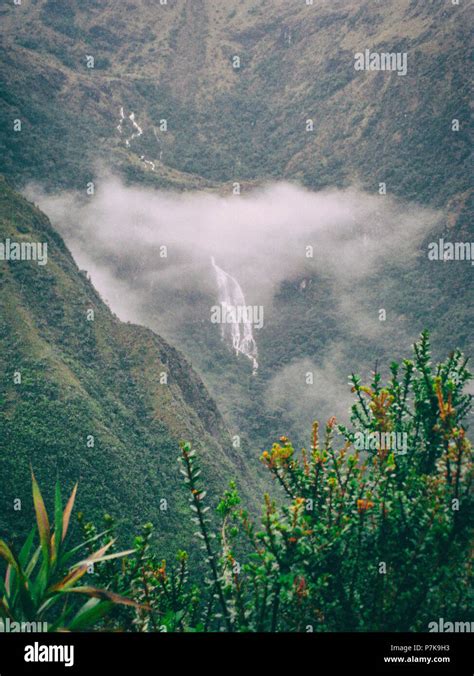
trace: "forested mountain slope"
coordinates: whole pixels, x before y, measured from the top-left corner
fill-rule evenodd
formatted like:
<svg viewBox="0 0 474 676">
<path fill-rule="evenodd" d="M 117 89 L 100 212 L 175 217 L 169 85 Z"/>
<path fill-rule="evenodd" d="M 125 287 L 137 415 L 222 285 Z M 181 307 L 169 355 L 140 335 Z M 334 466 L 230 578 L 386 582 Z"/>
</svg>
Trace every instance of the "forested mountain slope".
<svg viewBox="0 0 474 676">
<path fill-rule="evenodd" d="M 41 212 L 12 190 L 3 178 L 0 182 L 0 241 L 48 243 L 47 265 L 25 260 L 0 261 L 0 383 L 0 473 L 2 484 L 0 499 L 0 528 L 20 534 L 31 521 L 30 462 L 47 496 L 51 497 L 57 475 L 65 488 L 79 480 L 78 506 L 89 517 L 100 518 L 105 510 L 117 518 L 125 532 L 149 520 L 158 527 L 161 548 L 184 546 L 189 534 L 189 519 L 182 520 L 186 506 L 177 463 L 179 439 L 191 439 L 202 451 L 202 460 L 215 495 L 234 477 L 243 484 L 243 491 L 251 495 L 257 482 L 238 451 L 234 450 L 223 419 L 202 383 L 182 354 L 146 328 L 120 322 L 103 302 L 83 272 L 78 269 L 60 236 Z"/>
<path fill-rule="evenodd" d="M 143 0 L 82 0 L 23 0 L 21 7 L 5 2 L 1 9 L 3 35 L 1 112 L 4 120 L 0 141 L 8 174 L 23 183 L 35 177 L 54 190 L 61 186 L 82 189 L 94 171 L 94 162 L 101 157 L 109 167 L 119 168 L 135 180 L 165 187 L 202 188 L 235 180 L 252 181 L 273 178 L 295 179 L 312 188 L 357 184 L 376 192 L 380 180 L 386 182 L 389 193 L 449 208 L 449 223 L 462 222 L 469 194 L 469 154 L 467 140 L 469 113 L 468 50 L 471 9 L 468 3 L 453 4 L 444 0 L 398 0 L 389 4 L 372 0 L 339 0 L 329 3 L 316 0 L 310 6 L 302 0 L 230 0 L 169 0 L 165 3 Z M 354 53 L 365 50 L 407 53 L 407 74 L 354 70 Z M 125 141 L 134 131 L 127 116 L 133 111 L 143 133 L 127 146 Z M 122 133 L 118 132 L 121 106 L 127 120 Z M 22 133 L 13 133 L 13 120 L 23 121 Z M 452 119 L 459 119 L 460 131 L 452 132 Z M 140 159 L 141 155 L 155 163 L 155 171 Z M 307 131 L 307 120 L 312 120 L 312 131 Z"/>
</svg>

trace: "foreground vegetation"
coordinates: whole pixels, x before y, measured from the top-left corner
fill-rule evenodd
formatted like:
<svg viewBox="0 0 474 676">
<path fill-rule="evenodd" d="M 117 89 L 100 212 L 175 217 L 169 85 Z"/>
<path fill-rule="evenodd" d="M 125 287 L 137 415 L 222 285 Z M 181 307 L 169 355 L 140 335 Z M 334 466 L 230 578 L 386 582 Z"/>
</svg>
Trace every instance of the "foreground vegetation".
<svg viewBox="0 0 474 676">
<path fill-rule="evenodd" d="M 34 531 L 18 557 L 1 541 L 0 554 L 9 564 L 1 588 L 0 616 L 18 620 L 48 620 L 51 628 L 159 631 L 427 631 L 429 622 L 442 617 L 449 621 L 469 620 L 471 570 L 468 550 L 472 531 L 472 459 L 465 423 L 472 397 L 462 391 L 470 377 L 464 356 L 457 350 L 435 368 L 431 363 L 428 337 L 426 332 L 415 346 L 414 360 L 390 365 L 390 381 L 383 387 L 379 372 L 366 387 L 355 374 L 350 378 L 355 396 L 350 430 L 330 418 L 321 434 L 315 422 L 310 447 L 297 454 L 286 436 L 262 454 L 262 460 L 280 487 L 275 498 L 265 494 L 260 524 L 242 507 L 236 485 L 232 482 L 212 515 L 195 452 L 188 443 L 181 444 L 181 469 L 188 492 L 191 514 L 208 572 L 202 580 L 182 550 L 170 564 L 158 557 L 151 547 L 152 524 L 145 525 L 132 551 L 115 553 L 114 523 L 108 516 L 103 534 L 81 517 L 86 557 L 70 569 L 71 552 L 64 555 L 57 533 L 66 533 L 72 501 L 62 517 L 58 488 L 55 512 L 55 532 L 52 537 L 38 487 L 33 483 L 40 546 L 29 560 Z M 80 609 L 63 599 L 75 591 L 93 597 Z M 77 589 L 76 580 L 85 574 L 95 582 Z M 367 451 L 356 450 L 360 439 L 370 439 Z M 34 584 L 31 577 L 37 565 L 41 566 Z"/>
</svg>

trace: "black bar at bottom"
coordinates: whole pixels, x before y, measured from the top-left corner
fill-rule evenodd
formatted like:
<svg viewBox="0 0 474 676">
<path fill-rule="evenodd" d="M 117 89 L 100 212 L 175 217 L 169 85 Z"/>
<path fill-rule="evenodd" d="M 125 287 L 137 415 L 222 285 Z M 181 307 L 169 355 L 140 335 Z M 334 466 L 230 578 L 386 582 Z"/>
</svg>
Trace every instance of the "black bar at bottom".
<svg viewBox="0 0 474 676">
<path fill-rule="evenodd" d="M 230 634 L 177 634 L 155 633 L 146 634 L 102 633 L 0 633 L 0 676 L 16 676 L 20 674 L 66 674 L 127 673 L 138 674 L 172 669 L 174 664 L 181 671 L 186 667 L 197 674 L 212 670 L 220 664 L 219 672 L 224 673 L 231 667 L 233 672 L 237 668 L 254 671 L 256 663 L 265 664 L 265 670 L 286 664 L 292 676 L 303 668 L 309 675 L 330 673 L 353 674 L 451 674 L 472 675 L 472 633 L 449 634 L 443 633 L 382 633 Z"/>
</svg>

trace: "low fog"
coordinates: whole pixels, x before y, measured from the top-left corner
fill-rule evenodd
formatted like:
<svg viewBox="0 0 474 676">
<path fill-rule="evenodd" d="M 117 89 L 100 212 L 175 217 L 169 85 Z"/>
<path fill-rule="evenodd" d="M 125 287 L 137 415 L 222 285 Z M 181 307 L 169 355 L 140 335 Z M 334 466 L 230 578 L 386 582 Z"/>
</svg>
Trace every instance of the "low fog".
<svg viewBox="0 0 474 676">
<path fill-rule="evenodd" d="M 80 267 L 88 271 L 95 286 L 120 319 L 143 323 L 180 346 L 179 331 L 189 313 L 203 312 L 202 320 L 209 321 L 208 307 L 217 301 L 216 283 L 211 264 L 212 255 L 218 265 L 240 282 L 247 304 L 264 306 L 266 319 L 271 320 L 274 296 L 284 280 L 299 282 L 316 274 L 329 280 L 334 291 L 334 310 L 352 333 L 376 340 L 381 329 L 376 307 L 368 314 L 361 289 L 365 280 L 381 274 L 387 264 L 396 265 L 401 272 L 420 252 L 421 244 L 427 233 L 439 224 L 442 214 L 411 204 L 404 204 L 384 195 L 369 195 L 357 190 L 331 190 L 315 193 L 288 183 L 277 183 L 238 195 L 225 195 L 203 192 L 181 194 L 125 185 L 115 176 L 101 176 L 95 181 L 96 191 L 92 196 L 76 193 L 46 194 L 37 186 L 28 186 L 27 197 L 39 205 L 62 235 Z M 347 374 L 338 369 L 339 346 L 333 345 L 329 354 L 321 355 L 320 363 L 293 361 L 288 346 L 288 363 L 277 373 L 270 374 L 265 403 L 271 409 L 286 409 L 298 423 L 308 418 L 322 393 L 339 413 L 342 403 L 346 408 Z M 315 385 L 301 397 L 297 406 L 288 402 L 298 400 L 297 391 L 301 383 L 301 373 L 307 370 L 315 371 Z M 197 296 L 206 301 L 202 304 L 196 303 Z"/>
</svg>

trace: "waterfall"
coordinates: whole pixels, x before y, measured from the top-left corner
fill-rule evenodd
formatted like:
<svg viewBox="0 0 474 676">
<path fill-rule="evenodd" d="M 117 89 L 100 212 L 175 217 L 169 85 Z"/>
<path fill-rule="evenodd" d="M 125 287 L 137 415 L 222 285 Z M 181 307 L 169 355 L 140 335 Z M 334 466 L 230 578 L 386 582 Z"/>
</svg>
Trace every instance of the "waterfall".
<svg viewBox="0 0 474 676">
<path fill-rule="evenodd" d="M 120 118 L 119 123 L 116 127 L 120 134 L 124 134 L 124 125 L 128 123 L 128 133 L 130 133 L 130 125 L 132 128 L 132 134 L 125 139 L 125 146 L 131 150 L 131 142 L 135 139 L 143 135 L 143 129 L 138 123 L 135 113 L 132 111 L 127 117 L 125 114 L 123 105 L 120 108 Z M 145 166 L 150 168 L 153 173 L 156 169 L 156 164 L 151 160 L 146 159 L 146 155 L 140 155 L 139 159 Z M 153 129 L 157 142 L 159 140 L 155 130 Z M 162 158 L 162 152 L 160 149 L 160 162 Z"/>
<path fill-rule="evenodd" d="M 237 280 L 216 265 L 214 256 L 211 260 L 216 276 L 218 291 L 218 299 L 222 310 L 221 333 L 223 339 L 229 341 L 237 354 L 242 353 L 252 361 L 254 375 L 258 368 L 257 359 L 258 355 L 256 342 L 253 336 L 251 316 L 247 309 L 244 294 Z"/>
</svg>

